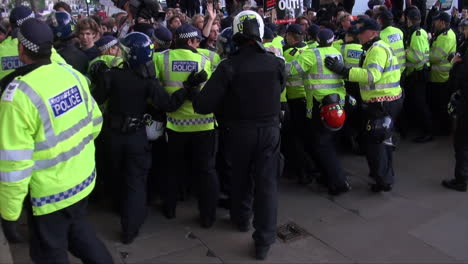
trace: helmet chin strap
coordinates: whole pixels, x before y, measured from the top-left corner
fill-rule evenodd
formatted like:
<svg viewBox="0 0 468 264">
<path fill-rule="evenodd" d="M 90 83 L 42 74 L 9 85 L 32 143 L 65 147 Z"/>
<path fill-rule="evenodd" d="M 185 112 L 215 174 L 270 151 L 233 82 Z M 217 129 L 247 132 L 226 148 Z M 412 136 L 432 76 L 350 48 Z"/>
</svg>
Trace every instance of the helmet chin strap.
<svg viewBox="0 0 468 264">
<path fill-rule="evenodd" d="M 146 79 L 151 79 L 156 78 L 156 75 L 153 62 L 151 61 L 146 62 L 148 63 L 137 65 L 139 66 L 133 67 L 135 73 L 142 77 Z"/>
</svg>

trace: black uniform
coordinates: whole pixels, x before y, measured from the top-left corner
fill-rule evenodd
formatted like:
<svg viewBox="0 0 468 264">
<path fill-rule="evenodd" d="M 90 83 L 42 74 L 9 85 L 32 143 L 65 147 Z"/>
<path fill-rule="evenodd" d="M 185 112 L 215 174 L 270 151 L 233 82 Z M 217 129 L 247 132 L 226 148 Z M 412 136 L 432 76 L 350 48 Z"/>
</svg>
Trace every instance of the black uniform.
<svg viewBox="0 0 468 264">
<path fill-rule="evenodd" d="M 452 84 L 456 89 L 461 91 L 462 97 L 462 109 L 460 109 L 461 114 L 458 115 L 454 139 L 455 156 L 456 160 L 455 173 L 455 180 L 460 183 L 466 183 L 468 180 L 468 136 L 467 138 L 468 130 L 468 85 L 466 85 L 468 81 L 468 42 L 467 40 L 460 46 L 465 49 L 459 51 L 463 56 L 463 60 L 460 64 L 455 64 L 450 76 L 454 76 Z"/>
<path fill-rule="evenodd" d="M 123 239 L 134 237 L 143 223 L 146 215 L 146 180 L 151 161 L 151 147 L 147 139 L 145 128 L 142 119 L 146 109 L 147 99 L 151 99 L 156 106 L 166 111 L 173 111 L 180 107 L 186 96 L 186 90 L 181 89 L 170 96 L 162 87 L 157 79 L 145 79 L 129 68 L 119 69 L 115 68 L 104 73 L 92 95 L 100 106 L 108 99 L 107 111 L 104 115 L 104 125 L 103 134 L 106 148 L 105 149 L 108 160 L 109 170 L 106 174 L 108 178 L 105 184 L 112 191 L 114 202 L 121 202 L 121 221 L 123 232 Z"/>
<path fill-rule="evenodd" d="M 75 69 L 84 75 L 86 75 L 88 71 L 89 57 L 75 45 L 72 40 L 68 40 L 60 42 L 58 45 L 54 45 L 58 53 L 62 56 L 65 61 Z"/>
<path fill-rule="evenodd" d="M 427 102 L 427 85 L 429 68 L 425 67 L 419 71 L 414 70 L 411 74 L 406 76 L 405 81 L 405 92 L 408 99 L 405 102 L 404 106 L 405 110 L 404 113 L 410 115 L 405 118 L 411 118 L 418 126 L 421 130 L 423 136 L 432 136 L 432 122 L 428 103 Z M 405 43 L 406 47 L 409 47 L 413 33 L 419 34 L 420 26 L 416 25 L 409 28 L 405 37 Z"/>
<path fill-rule="evenodd" d="M 269 53 L 257 46 L 244 46 L 231 57 L 221 62 L 201 92 L 193 101 L 194 110 L 201 114 L 214 112 L 218 121 L 223 127 L 223 135 L 225 156 L 230 168 L 227 172 L 230 176 L 231 192 L 231 220 L 241 229 L 248 227 L 252 209 L 252 193 L 254 219 L 253 224 L 256 230 L 253 237 L 257 246 L 267 246 L 274 243 L 276 235 L 277 199 L 277 179 L 279 175 L 279 161 L 280 139 L 279 121 L 280 107 L 280 94 L 285 85 L 284 61 Z"/>
</svg>

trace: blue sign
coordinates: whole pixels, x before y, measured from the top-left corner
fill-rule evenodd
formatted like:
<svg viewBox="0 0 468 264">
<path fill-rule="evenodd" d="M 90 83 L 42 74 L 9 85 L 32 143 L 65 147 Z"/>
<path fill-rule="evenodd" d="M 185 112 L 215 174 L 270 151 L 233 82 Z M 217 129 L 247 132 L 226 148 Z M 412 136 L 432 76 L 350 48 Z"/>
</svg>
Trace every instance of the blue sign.
<svg viewBox="0 0 468 264">
<path fill-rule="evenodd" d="M 172 72 L 191 72 L 193 71 L 198 72 L 198 62 L 194 61 L 172 61 Z"/>
<path fill-rule="evenodd" d="M 23 65 L 24 64 L 20 61 L 18 56 L 11 56 L 7 57 L 3 57 L 1 58 L 2 70 L 12 70 L 17 68 Z"/>
<path fill-rule="evenodd" d="M 49 102 L 53 111 L 55 117 L 57 117 L 67 112 L 71 109 L 75 107 L 83 102 L 79 89 L 75 86 L 65 91 L 54 97 L 49 99 Z"/>
<path fill-rule="evenodd" d="M 362 51 L 360 50 L 348 50 L 347 55 L 348 58 L 359 59 L 361 56 L 362 55 Z"/>
<path fill-rule="evenodd" d="M 389 42 L 392 43 L 402 40 L 400 34 L 398 33 L 394 33 L 396 34 L 389 35 L 388 38 Z"/>
</svg>

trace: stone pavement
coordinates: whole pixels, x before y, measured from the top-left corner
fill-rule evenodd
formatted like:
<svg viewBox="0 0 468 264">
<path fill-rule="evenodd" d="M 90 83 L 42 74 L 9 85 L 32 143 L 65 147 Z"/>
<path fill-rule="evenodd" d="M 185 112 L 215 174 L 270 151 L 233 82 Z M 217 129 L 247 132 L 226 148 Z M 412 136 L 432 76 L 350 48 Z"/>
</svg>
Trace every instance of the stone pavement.
<svg viewBox="0 0 468 264">
<path fill-rule="evenodd" d="M 273 246 L 269 257 L 264 263 L 468 263 L 468 194 L 445 190 L 439 185 L 443 177 L 452 177 L 454 165 L 452 144 L 450 138 L 442 138 L 429 144 L 421 145 L 404 142 L 395 154 L 395 168 L 398 181 L 392 193 L 374 194 L 368 191 L 367 165 L 364 157 L 348 155 L 342 156 L 343 166 L 348 171 L 353 190 L 349 193 L 336 198 L 329 197 L 325 191 L 314 184 L 304 187 L 291 181 L 281 180 L 278 224 L 293 221 L 308 232 L 310 236 L 288 243 L 278 242 Z M 222 208 L 218 212 L 218 220 L 213 228 L 206 230 L 198 227 L 196 203 L 192 197 L 191 201 L 180 203 L 176 220 L 166 220 L 156 208 L 152 208 L 140 235 L 132 245 L 126 246 L 119 243 L 119 218 L 97 206 L 91 207 L 90 217 L 96 229 L 111 251 L 116 263 L 254 263 L 251 233 L 237 233 L 229 223 L 228 212 Z M 26 245 L 11 245 L 14 263 L 29 263 Z"/>
</svg>

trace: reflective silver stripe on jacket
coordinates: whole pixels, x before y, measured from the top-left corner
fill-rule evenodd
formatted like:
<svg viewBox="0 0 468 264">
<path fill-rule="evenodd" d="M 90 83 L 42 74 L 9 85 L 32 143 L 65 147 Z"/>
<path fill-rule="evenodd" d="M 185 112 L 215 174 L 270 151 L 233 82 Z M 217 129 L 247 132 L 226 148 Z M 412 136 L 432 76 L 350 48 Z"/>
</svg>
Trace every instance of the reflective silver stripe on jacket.
<svg viewBox="0 0 468 264">
<path fill-rule="evenodd" d="M 384 71 L 384 70 L 381 66 L 376 63 L 371 63 L 373 64 L 368 64 L 367 66 L 368 70 L 370 68 L 374 68 L 378 70 L 379 72 L 383 73 Z"/>
<path fill-rule="evenodd" d="M 299 63 L 295 60 L 291 62 L 291 65 L 295 67 L 296 71 L 300 74 L 304 74 L 304 71 Z"/>
<path fill-rule="evenodd" d="M 443 72 L 449 72 L 451 70 L 451 66 L 447 66 L 435 65 L 431 65 L 431 70 L 435 70 Z"/>
<path fill-rule="evenodd" d="M 22 170 L 12 171 L 4 172 L 6 171 L 0 171 L 0 181 L 7 182 L 14 182 L 19 181 L 31 176 L 33 167 L 32 166 L 30 167 Z"/>
<path fill-rule="evenodd" d="M 188 119 L 176 119 L 172 117 L 168 116 L 167 117 L 167 121 L 175 125 L 183 126 L 196 125 L 207 124 L 215 122 L 215 118 L 213 117 L 200 118 Z"/>
<path fill-rule="evenodd" d="M 306 86 L 306 88 L 311 90 L 322 89 L 334 89 L 343 87 L 343 84 L 341 83 L 335 83 L 331 84 L 310 84 Z"/>
<path fill-rule="evenodd" d="M 74 157 L 80 153 L 86 146 L 89 143 L 94 139 L 93 135 L 88 135 L 87 137 L 83 138 L 83 140 L 77 145 L 73 147 L 67 151 L 61 153 L 55 157 L 47 160 L 36 160 L 35 162 L 34 169 L 44 169 L 52 167 L 56 165 L 61 162 L 66 161 Z"/>
<path fill-rule="evenodd" d="M 382 84 L 368 85 L 360 85 L 361 89 L 368 90 L 384 89 L 391 88 L 395 88 L 399 86 L 400 84 L 399 80 L 398 82 Z"/>
<path fill-rule="evenodd" d="M 403 48 L 398 48 L 400 49 L 395 49 L 394 52 L 397 53 L 405 52 L 405 49 Z"/>
<path fill-rule="evenodd" d="M 60 193 L 42 197 L 37 198 L 35 197 L 31 197 L 31 201 L 33 206 L 38 207 L 53 203 L 59 202 L 74 196 L 79 193 L 92 184 L 92 183 L 95 178 L 96 174 L 95 170 L 93 170 L 92 174 L 85 179 L 84 181 L 73 187 L 65 191 Z"/>
<path fill-rule="evenodd" d="M 30 160 L 32 159 L 33 151 L 32 149 L 9 150 L 4 149 L 0 149 L 0 161 L 13 161 Z"/>
</svg>

